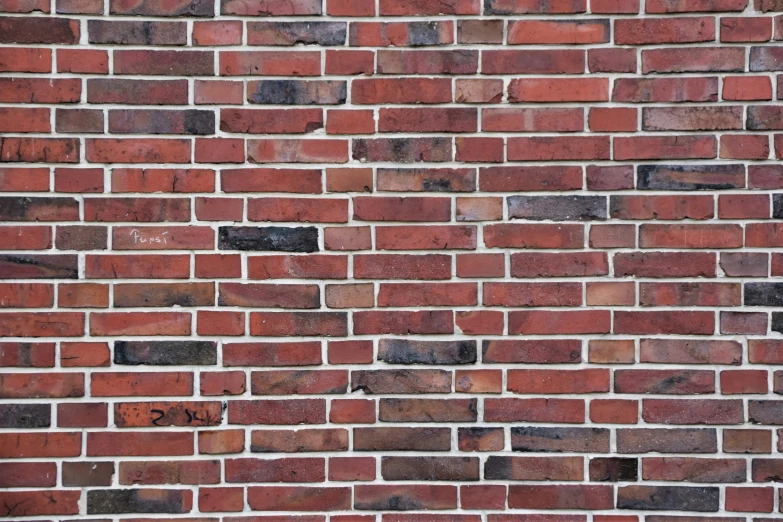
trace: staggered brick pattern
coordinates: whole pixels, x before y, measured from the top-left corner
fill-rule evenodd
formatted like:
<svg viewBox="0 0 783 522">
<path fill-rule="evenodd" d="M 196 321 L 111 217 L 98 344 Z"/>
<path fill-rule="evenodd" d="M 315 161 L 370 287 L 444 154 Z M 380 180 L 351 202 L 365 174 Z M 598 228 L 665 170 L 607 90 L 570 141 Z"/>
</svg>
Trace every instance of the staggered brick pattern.
<svg viewBox="0 0 783 522">
<path fill-rule="evenodd" d="M 33 520 L 175 520 L 207 522 L 759 522 L 781 517 L 783 464 L 783 291 L 783 62 L 783 0 L 0 0 L 0 498 L 0 516 Z"/>
</svg>

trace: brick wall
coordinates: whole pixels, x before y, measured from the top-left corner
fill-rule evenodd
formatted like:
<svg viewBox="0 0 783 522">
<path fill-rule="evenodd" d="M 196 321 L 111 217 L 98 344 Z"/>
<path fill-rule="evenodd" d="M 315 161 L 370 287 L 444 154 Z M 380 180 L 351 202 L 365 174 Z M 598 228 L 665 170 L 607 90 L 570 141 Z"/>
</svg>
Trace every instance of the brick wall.
<svg viewBox="0 0 783 522">
<path fill-rule="evenodd" d="M 764 521 L 780 515 L 783 435 L 783 337 L 783 105 L 783 0 L 0 0 L 0 476 L 0 516 L 33 520 L 181 520 L 205 522 L 642 522 Z"/>
</svg>

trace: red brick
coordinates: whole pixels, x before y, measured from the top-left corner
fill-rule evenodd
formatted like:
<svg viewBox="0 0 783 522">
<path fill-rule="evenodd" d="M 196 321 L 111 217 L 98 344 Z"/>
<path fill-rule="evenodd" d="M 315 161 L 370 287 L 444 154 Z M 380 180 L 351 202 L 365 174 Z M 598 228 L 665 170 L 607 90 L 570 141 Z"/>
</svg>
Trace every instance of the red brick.
<svg viewBox="0 0 783 522">
<path fill-rule="evenodd" d="M 615 311 L 614 316 L 614 327 L 615 333 L 635 334 L 674 334 L 697 335 L 708 335 L 713 333 L 715 329 L 713 312 L 671 312 L 665 311 L 647 312 Z"/>
<path fill-rule="evenodd" d="M 601 73 L 635 73 L 637 70 L 637 54 L 635 48 L 596 48 L 588 50 L 587 59 L 590 72 Z"/>
<path fill-rule="evenodd" d="M 715 158 L 717 154 L 717 139 L 713 136 L 682 135 L 675 138 L 666 136 L 654 137 L 617 137 L 614 142 L 614 160 L 683 159 L 708 159 Z"/>
<path fill-rule="evenodd" d="M 636 19 L 620 19 L 616 21 L 614 39 L 615 43 L 622 45 L 638 45 L 684 43 L 714 41 L 716 33 L 714 18 L 704 17 L 689 17 L 685 18 L 658 18 Z M 724 18 L 722 24 L 726 23 Z"/>
<path fill-rule="evenodd" d="M 140 431 L 134 432 L 125 431 L 120 433 L 102 432 L 92 432 L 87 434 L 87 456 L 177 456 L 192 455 L 194 451 L 194 437 L 192 432 L 174 432 L 170 431 L 157 433 Z"/>
<path fill-rule="evenodd" d="M 106 427 L 108 422 L 108 409 L 106 403 L 62 403 L 57 406 L 58 427 L 78 428 L 93 427 Z"/>
<path fill-rule="evenodd" d="M 86 140 L 86 157 L 88 162 L 95 163 L 185 163 L 190 162 L 191 148 L 190 140 L 180 139 L 157 139 L 131 138 L 118 139 L 98 138 L 91 138 Z"/>
<path fill-rule="evenodd" d="M 513 80 L 509 86 L 509 101 L 516 102 L 536 103 L 547 102 L 600 102 L 609 100 L 609 84 L 606 79 L 596 78 L 570 78 L 568 79 L 527 79 Z"/>
<path fill-rule="evenodd" d="M 61 457 L 72 458 L 81 456 L 82 436 L 81 432 L 31 433 L 9 433 L 0 433 L 0 457 L 5 459 L 16 458 L 54 458 Z"/>
<path fill-rule="evenodd" d="M 370 364 L 373 360 L 373 347 L 371 342 L 367 341 L 329 341 L 328 346 L 328 360 L 330 364 Z"/>
<path fill-rule="evenodd" d="M 635 132 L 638 127 L 638 118 L 636 109 L 622 108 L 592 108 L 589 113 L 588 120 L 588 125 L 591 131 L 596 132 Z"/>
<path fill-rule="evenodd" d="M 596 19 L 588 21 L 528 21 L 522 20 L 510 22 L 508 30 L 507 43 L 512 44 L 588 44 L 607 43 L 609 39 L 609 20 Z"/>
<path fill-rule="evenodd" d="M 460 497 L 461 507 L 465 509 L 482 509 L 501 510 L 505 508 L 506 498 L 506 485 L 464 485 L 460 487 Z"/>
<path fill-rule="evenodd" d="M 507 155 L 509 160 L 516 161 L 551 161 L 596 160 L 609 159 L 609 137 L 589 136 L 585 137 L 574 137 L 568 138 L 560 137 L 508 138 Z"/>
<path fill-rule="evenodd" d="M 198 507 L 201 512 L 238 512 L 243 510 L 244 506 L 244 489 L 239 487 L 211 487 L 207 488 L 203 487 L 199 488 Z"/>
<path fill-rule="evenodd" d="M 555 334 L 569 334 L 608 333 L 610 317 L 609 311 L 597 310 L 589 311 L 519 311 L 509 312 L 509 333 L 518 334 L 550 335 Z"/>
<path fill-rule="evenodd" d="M 326 49 L 325 73 L 331 75 L 361 75 L 359 74 L 371 75 L 374 70 L 374 63 L 375 57 L 373 52 L 369 51 L 347 50 L 336 50 Z M 370 4 L 361 0 L 342 0 L 361 2 Z"/>
<path fill-rule="evenodd" d="M 495 225 L 485 225 L 484 230 L 484 239 L 486 247 L 515 248 L 573 249 L 582 247 L 584 240 L 584 228 L 580 225 L 521 224 L 499 224 Z"/>
<path fill-rule="evenodd" d="M 57 50 L 57 72 L 66 73 L 107 74 L 109 71 L 109 56 L 107 51 L 92 49 L 68 49 L 62 48 Z"/>
<path fill-rule="evenodd" d="M 5 72 L 19 72 L 42 73 L 52 72 L 52 50 L 45 48 L 9 48 L 0 49 L 0 71 Z"/>
<path fill-rule="evenodd" d="M 229 105 L 242 104 L 244 100 L 244 87 L 241 82 L 231 81 L 209 80 L 196 80 L 194 83 L 194 100 L 196 104 L 227 104 Z"/>
<path fill-rule="evenodd" d="M 242 40 L 243 28 L 242 22 L 237 21 L 208 21 L 202 22 L 198 21 L 193 24 L 192 38 L 194 45 L 206 46 L 240 45 Z"/>
<path fill-rule="evenodd" d="M 728 76 L 724 79 L 722 96 L 726 100 L 748 101 L 757 100 L 768 100 L 772 99 L 772 85 L 769 78 L 764 76 Z"/>
<path fill-rule="evenodd" d="M 165 396 L 190 395 L 193 391 L 193 374 L 184 372 L 140 372 L 136 373 L 126 372 L 103 372 L 93 374 L 91 380 L 91 392 L 94 397 L 119 397 L 127 395 L 150 396 Z"/>
<path fill-rule="evenodd" d="M 359 481 L 370 481 L 374 480 L 376 476 L 375 459 L 371 457 L 333 457 L 329 459 L 329 479 L 335 481 L 348 481 L 352 482 Z"/>
<path fill-rule="evenodd" d="M 110 351 L 107 343 L 95 342 L 62 342 L 60 346 L 60 364 L 64 367 L 105 367 L 110 366 Z"/>
<path fill-rule="evenodd" d="M 726 510 L 733 512 L 753 512 L 768 513 L 772 512 L 774 503 L 774 490 L 771 488 L 757 487 L 726 487 Z"/>
<path fill-rule="evenodd" d="M 0 514 L 4 516 L 20 515 L 25 516 L 42 516 L 75 515 L 79 514 L 79 500 L 81 496 L 81 490 L 56 490 L 54 491 L 4 491 L 0 493 L 0 501 L 4 502 Z"/>
<path fill-rule="evenodd" d="M 590 418 L 592 422 L 614 424 L 636 424 L 638 421 L 638 401 L 634 400 L 612 399 L 595 399 L 590 402 Z"/>
<path fill-rule="evenodd" d="M 327 119 L 326 130 L 328 134 L 374 134 L 376 125 L 374 118 L 373 111 L 367 110 L 327 110 Z"/>
<path fill-rule="evenodd" d="M 583 72 L 584 64 L 584 51 L 567 49 L 548 50 L 504 50 L 490 50 L 482 52 L 481 63 L 481 69 L 484 74 L 578 74 Z"/>
</svg>

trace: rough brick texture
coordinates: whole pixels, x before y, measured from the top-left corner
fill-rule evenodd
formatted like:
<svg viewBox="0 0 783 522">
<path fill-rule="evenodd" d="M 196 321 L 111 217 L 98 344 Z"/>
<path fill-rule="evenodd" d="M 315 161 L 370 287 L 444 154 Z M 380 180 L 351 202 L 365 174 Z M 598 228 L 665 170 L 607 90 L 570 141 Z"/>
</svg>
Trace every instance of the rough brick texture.
<svg viewBox="0 0 783 522">
<path fill-rule="evenodd" d="M 783 288 L 783 0 L 0 0 L 0 517 L 33 521 L 352 522 L 772 522 L 783 508 Z"/>
</svg>

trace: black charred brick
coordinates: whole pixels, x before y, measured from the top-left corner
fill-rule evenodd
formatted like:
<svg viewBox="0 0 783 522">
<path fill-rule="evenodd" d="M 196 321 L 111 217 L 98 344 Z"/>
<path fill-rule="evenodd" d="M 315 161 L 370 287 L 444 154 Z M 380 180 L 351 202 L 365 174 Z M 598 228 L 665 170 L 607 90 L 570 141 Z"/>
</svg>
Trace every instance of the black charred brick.
<svg viewBox="0 0 783 522">
<path fill-rule="evenodd" d="M 744 188 L 745 184 L 745 166 L 740 164 L 732 164 L 728 165 L 638 165 L 637 170 L 637 189 L 644 190 L 710 190 Z"/>
<path fill-rule="evenodd" d="M 3 279 L 78 279 L 78 256 L 69 254 L 57 254 L 53 255 L 41 254 L 33 254 L 29 255 L 0 255 L 0 273 Z"/>
<path fill-rule="evenodd" d="M 590 460 L 589 469 L 589 476 L 591 481 L 604 481 L 608 482 L 631 481 L 637 481 L 638 475 L 638 460 L 634 458 L 594 458 Z"/>
<path fill-rule="evenodd" d="M 35 428 L 43 428 L 50 427 L 51 423 L 51 406 L 48 404 L 0 404 L 0 428 L 28 429 Z"/>
<path fill-rule="evenodd" d="M 773 218 L 779 219 L 783 219 L 783 194 L 773 194 L 772 199 L 773 197 Z"/>
<path fill-rule="evenodd" d="M 783 312 L 772 312 L 771 330 L 775 332 L 783 333 Z"/>
<path fill-rule="evenodd" d="M 224 226 L 219 228 L 219 250 L 265 251 L 302 252 L 315 252 L 319 250 L 318 239 L 318 231 L 316 227 L 298 227 L 294 228 L 280 227 L 256 227 Z"/>
<path fill-rule="evenodd" d="M 75 198 L 67 197 L 10 197 L 0 197 L 0 221 L 79 221 L 79 203 Z"/>
<path fill-rule="evenodd" d="M 715 512 L 719 510 L 719 487 L 689 487 L 667 486 L 627 486 L 619 488 L 617 498 L 617 508 L 622 509 L 647 510 L 671 510 L 682 511 Z"/>
<path fill-rule="evenodd" d="M 607 201 L 605 196 L 513 196 L 508 198 L 509 218 L 519 218 L 533 220 L 576 221 L 603 220 L 607 218 Z"/>
<path fill-rule="evenodd" d="M 602 428 L 561 427 L 516 427 L 511 429 L 511 439 L 512 451 L 527 452 L 562 452 L 605 453 L 609 451 L 609 442 L 610 430 Z"/>
<path fill-rule="evenodd" d="M 259 104 L 284 105 L 330 105 L 345 104 L 347 95 L 347 83 L 343 81 L 321 80 L 312 81 L 296 80 L 262 80 L 248 85 L 248 101 Z M 251 92 L 251 85 L 256 90 Z"/>
<path fill-rule="evenodd" d="M 772 283 L 763 282 L 759 283 L 746 283 L 744 289 L 744 304 L 747 306 L 783 306 L 783 283 Z"/>
<path fill-rule="evenodd" d="M 475 341 L 415 341 L 403 339 L 382 339 L 379 343 L 379 350 L 378 359 L 391 364 L 471 364 L 477 362 L 477 346 Z"/>
<path fill-rule="evenodd" d="M 187 490 L 135 489 L 123 489 L 119 490 L 92 490 L 87 493 L 87 514 L 155 513 L 185 513 L 191 510 L 192 492 Z"/>
<path fill-rule="evenodd" d="M 441 39 L 442 23 L 433 21 L 427 22 L 407 22 L 407 34 L 408 36 L 407 43 L 410 47 L 436 45 L 446 43 Z"/>
<path fill-rule="evenodd" d="M 114 346 L 114 363 L 122 365 L 213 365 L 217 364 L 217 350 L 215 342 L 207 341 L 115 341 Z"/>
</svg>

